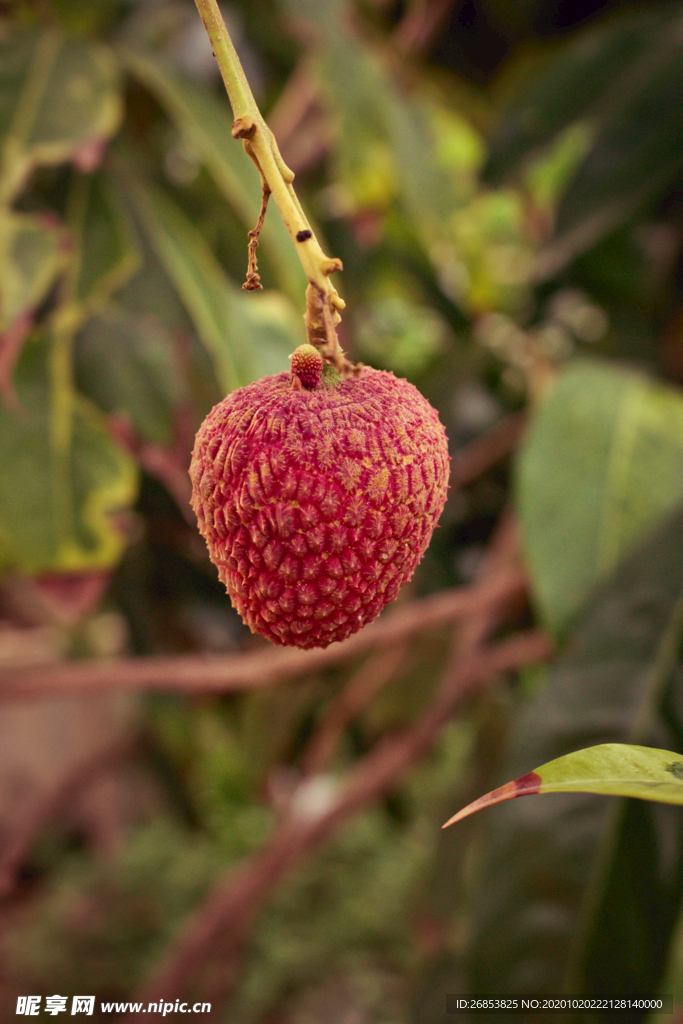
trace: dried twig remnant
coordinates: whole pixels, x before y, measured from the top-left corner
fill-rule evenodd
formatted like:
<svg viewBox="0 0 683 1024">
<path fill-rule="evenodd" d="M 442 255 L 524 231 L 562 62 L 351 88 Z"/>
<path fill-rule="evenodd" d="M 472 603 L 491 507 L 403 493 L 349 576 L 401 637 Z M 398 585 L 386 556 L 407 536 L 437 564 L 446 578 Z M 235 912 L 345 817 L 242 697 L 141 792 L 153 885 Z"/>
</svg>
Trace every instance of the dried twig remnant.
<svg viewBox="0 0 683 1024">
<path fill-rule="evenodd" d="M 263 181 L 261 206 L 258 220 L 256 226 L 248 232 L 248 251 L 248 267 L 246 280 L 242 286 L 243 290 L 263 290 L 258 269 L 256 250 L 259 243 L 259 239 L 268 205 L 268 201 L 271 193 L 267 184 Z"/>
</svg>

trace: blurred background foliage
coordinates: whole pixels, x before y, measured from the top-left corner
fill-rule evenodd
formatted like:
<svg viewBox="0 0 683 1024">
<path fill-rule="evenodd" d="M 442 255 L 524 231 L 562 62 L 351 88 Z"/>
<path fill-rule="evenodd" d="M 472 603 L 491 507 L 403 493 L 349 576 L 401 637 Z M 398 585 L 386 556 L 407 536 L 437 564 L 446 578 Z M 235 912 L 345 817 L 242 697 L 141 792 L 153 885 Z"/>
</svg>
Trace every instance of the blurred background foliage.
<svg viewBox="0 0 683 1024">
<path fill-rule="evenodd" d="M 222 8 L 249 78 L 326 250 L 344 261 L 342 343 L 352 357 L 410 378 L 440 411 L 454 455 L 528 407 L 528 427 L 518 451 L 452 488 L 439 531 L 402 601 L 472 582 L 502 514 L 518 517 L 532 599 L 509 627 L 540 623 L 558 642 L 552 665 L 498 678 L 443 731 L 433 752 L 388 798 L 356 816 L 281 883 L 256 921 L 234 994 L 216 1017 L 231 1024 L 420 1023 L 444 1019 L 445 992 L 683 992 L 683 822 L 679 808 L 574 797 L 509 804 L 441 835 L 439 825 L 461 802 L 564 752 L 594 743 L 624 741 L 683 751 L 683 678 L 679 661 L 683 591 L 683 4 L 651 0 L 233 0 Z M 191 0 L 3 0 L 0 17 L 0 670 L 65 659 L 249 651 L 258 647 L 229 605 L 192 521 L 187 470 L 195 430 L 225 392 L 287 367 L 287 356 L 303 339 L 303 273 L 275 208 L 269 211 L 258 251 L 264 292 L 243 293 L 247 233 L 259 216 L 259 175 L 230 136 L 231 115 L 201 23 Z M 9 844 L 21 812 L 92 738 L 123 730 L 132 745 L 127 760 L 34 839 L 0 915 L 5 1016 L 13 1018 L 17 992 L 92 992 L 105 999 L 129 998 L 212 882 L 259 848 L 270 833 L 316 723 L 359 665 L 358 660 L 254 693 L 222 697 L 145 696 L 106 708 L 71 699 L 3 710 L 9 754 L 0 765 L 0 819 Z M 345 731 L 325 779 L 340 775 L 374 745 L 414 721 L 431 696 L 449 638 L 445 630 L 417 639 L 380 693 Z"/>
</svg>

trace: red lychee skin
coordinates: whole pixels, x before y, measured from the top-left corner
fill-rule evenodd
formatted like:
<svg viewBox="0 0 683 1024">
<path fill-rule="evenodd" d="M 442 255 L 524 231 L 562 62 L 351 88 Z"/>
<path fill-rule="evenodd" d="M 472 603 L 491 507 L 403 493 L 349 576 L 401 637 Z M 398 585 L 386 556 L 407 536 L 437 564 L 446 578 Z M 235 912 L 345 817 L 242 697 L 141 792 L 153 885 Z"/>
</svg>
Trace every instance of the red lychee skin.
<svg viewBox="0 0 683 1024">
<path fill-rule="evenodd" d="M 412 575 L 427 546 L 446 500 L 449 459 L 445 432 L 434 409 L 414 386 L 390 373 L 365 367 L 358 376 L 307 391 L 289 371 L 266 377 L 229 395 L 210 412 L 197 434 L 190 471 L 193 484 L 192 504 L 212 559 L 237 611 L 251 630 L 278 644 L 305 648 L 324 647 L 347 638 L 374 619 Z"/>
</svg>

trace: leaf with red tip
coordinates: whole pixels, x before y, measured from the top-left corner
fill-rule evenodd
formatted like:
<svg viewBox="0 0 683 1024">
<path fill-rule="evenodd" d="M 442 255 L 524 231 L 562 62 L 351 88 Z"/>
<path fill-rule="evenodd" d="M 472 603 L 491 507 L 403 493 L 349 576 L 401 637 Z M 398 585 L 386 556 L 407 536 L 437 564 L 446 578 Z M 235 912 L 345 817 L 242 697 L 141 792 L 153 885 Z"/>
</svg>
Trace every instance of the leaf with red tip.
<svg viewBox="0 0 683 1024">
<path fill-rule="evenodd" d="M 521 796 L 562 792 L 578 792 L 630 797 L 672 804 L 683 804 L 683 755 L 659 749 L 633 745 L 613 743 L 599 745 L 576 751 L 547 763 L 537 769 L 480 797 L 453 816 L 443 827 L 445 828 L 485 807 Z"/>
</svg>

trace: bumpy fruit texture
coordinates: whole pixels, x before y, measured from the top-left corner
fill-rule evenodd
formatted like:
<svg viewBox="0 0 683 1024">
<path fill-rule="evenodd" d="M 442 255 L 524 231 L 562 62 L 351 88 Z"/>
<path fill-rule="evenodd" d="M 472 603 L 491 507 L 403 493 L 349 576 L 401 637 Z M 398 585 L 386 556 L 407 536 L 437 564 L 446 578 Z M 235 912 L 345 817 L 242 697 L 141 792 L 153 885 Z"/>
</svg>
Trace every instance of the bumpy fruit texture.
<svg viewBox="0 0 683 1024">
<path fill-rule="evenodd" d="M 291 357 L 291 365 L 292 375 L 300 380 L 302 386 L 309 390 L 316 388 L 321 384 L 323 369 L 323 359 L 319 351 L 313 346 L 305 343 L 297 348 Z"/>
<path fill-rule="evenodd" d="M 306 358 L 299 367 L 294 354 L 292 367 L 300 373 L 282 372 L 233 392 L 210 412 L 198 433 L 190 470 L 193 486 L 193 505 L 212 560 L 237 610 L 249 628 L 276 643 L 303 648 L 323 647 L 346 638 L 374 619 L 412 575 L 429 542 L 446 500 L 449 461 L 445 432 L 434 409 L 412 385 L 390 373 L 364 367 L 359 376 L 340 381 L 334 386 L 304 385 Z"/>
</svg>

